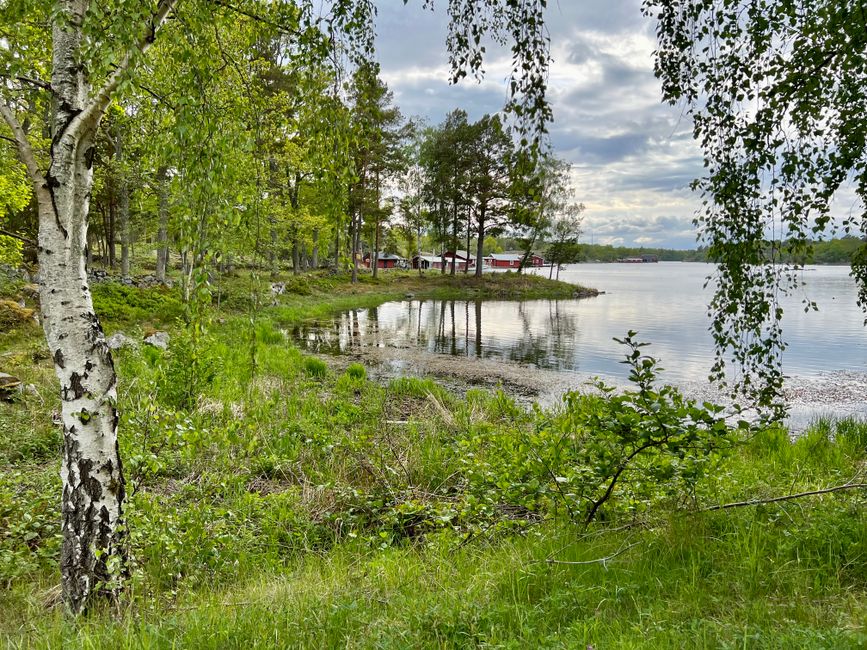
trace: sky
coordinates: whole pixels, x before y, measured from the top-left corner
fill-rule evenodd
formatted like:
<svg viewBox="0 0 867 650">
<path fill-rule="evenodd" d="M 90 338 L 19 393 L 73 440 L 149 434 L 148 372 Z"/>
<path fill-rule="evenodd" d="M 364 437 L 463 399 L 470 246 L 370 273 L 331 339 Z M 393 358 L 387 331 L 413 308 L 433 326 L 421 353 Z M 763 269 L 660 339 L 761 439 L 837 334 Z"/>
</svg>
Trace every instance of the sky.
<svg viewBox="0 0 867 650">
<path fill-rule="evenodd" d="M 696 232 L 692 222 L 699 201 L 688 184 L 702 173 L 701 153 L 692 139 L 691 123 L 681 109 L 661 103 L 660 83 L 653 75 L 654 21 L 641 15 L 640 0 L 550 0 L 547 15 L 552 57 L 548 91 L 555 117 L 549 131 L 555 154 L 571 163 L 576 200 L 585 203 L 584 242 L 688 249 L 696 247 Z M 510 65 L 507 51 L 491 49 L 485 65 L 486 75 L 481 84 L 468 79 L 455 86 L 449 84 L 449 69 L 445 42 L 447 31 L 446 0 L 437 0 L 435 12 L 423 9 L 421 0 L 379 0 L 377 23 L 377 54 L 384 78 L 405 116 L 422 116 L 432 124 L 440 123 L 451 109 L 461 107 L 474 119 L 503 109 L 507 91 L 505 81 Z"/>
</svg>

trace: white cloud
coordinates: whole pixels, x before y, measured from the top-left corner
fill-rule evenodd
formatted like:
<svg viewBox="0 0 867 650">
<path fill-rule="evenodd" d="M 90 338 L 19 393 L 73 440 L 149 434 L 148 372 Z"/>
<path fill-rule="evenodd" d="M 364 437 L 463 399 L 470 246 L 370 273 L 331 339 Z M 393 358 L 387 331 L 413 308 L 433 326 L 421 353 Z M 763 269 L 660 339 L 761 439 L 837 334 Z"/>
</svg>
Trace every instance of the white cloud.
<svg viewBox="0 0 867 650">
<path fill-rule="evenodd" d="M 586 203 L 585 231 L 598 242 L 632 244 L 651 239 L 658 245 L 686 248 L 696 245 L 692 218 L 699 201 L 686 186 L 702 171 L 700 152 L 691 139 L 691 126 L 678 109 L 662 104 L 659 83 L 653 74 L 654 24 L 641 15 L 640 0 L 560 0 L 549 5 L 548 18 L 553 58 L 548 93 L 556 117 L 550 129 L 555 152 L 574 164 L 573 173 L 577 199 Z M 444 47 L 447 25 L 443 3 L 437 3 L 437 13 L 422 10 L 420 1 L 406 5 L 392 0 L 380 2 L 378 51 L 384 76 L 405 115 L 423 115 L 432 123 L 440 122 L 452 108 L 463 107 L 473 119 L 501 110 L 506 98 L 505 80 L 510 68 L 508 51 L 492 46 L 486 66 L 486 77 L 479 85 L 468 79 L 457 86 L 449 85 L 448 57 Z"/>
</svg>

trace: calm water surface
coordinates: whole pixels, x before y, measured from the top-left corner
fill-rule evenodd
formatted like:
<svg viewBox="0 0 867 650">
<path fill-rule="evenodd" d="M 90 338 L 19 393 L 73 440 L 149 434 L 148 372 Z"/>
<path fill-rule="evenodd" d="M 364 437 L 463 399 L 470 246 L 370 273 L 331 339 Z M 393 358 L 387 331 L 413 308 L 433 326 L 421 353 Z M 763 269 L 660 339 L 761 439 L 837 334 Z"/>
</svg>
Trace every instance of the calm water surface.
<svg viewBox="0 0 867 650">
<path fill-rule="evenodd" d="M 677 383 L 701 381 L 707 376 L 714 353 L 706 307 L 711 293 L 703 287 L 711 266 L 697 263 L 663 263 L 655 264 L 580 264 L 563 269 L 560 279 L 607 292 L 596 298 L 579 300 L 489 301 L 407 301 L 387 303 L 377 308 L 347 311 L 331 321 L 313 323 L 294 332 L 296 339 L 313 352 L 341 353 L 367 347 L 422 350 L 434 354 L 526 364 L 543 369 L 623 380 L 628 372 L 620 362 L 624 351 L 611 338 L 624 335 L 630 328 L 639 331 L 639 338 L 652 344 L 649 352 L 661 360 L 667 380 Z M 803 272 L 804 285 L 785 304 L 784 332 L 789 345 L 784 356 L 784 371 L 791 376 L 814 377 L 833 371 L 867 372 L 867 337 L 860 309 L 856 306 L 856 288 L 845 267 L 814 267 Z M 820 311 L 805 313 L 800 302 L 805 296 L 818 303 Z"/>
<path fill-rule="evenodd" d="M 661 361 L 663 381 L 681 386 L 693 397 L 725 401 L 706 380 L 714 356 L 706 307 L 711 292 L 703 287 L 712 266 L 698 263 L 663 263 L 655 264 L 580 264 L 563 269 L 560 279 L 607 292 L 599 297 L 579 300 L 487 301 L 404 301 L 388 303 L 377 308 L 350 310 L 330 320 L 306 324 L 291 333 L 298 344 L 313 352 L 352 355 L 385 375 L 428 374 L 461 376 L 471 383 L 505 382 L 550 404 L 565 391 L 580 387 L 593 377 L 600 377 L 608 383 L 621 386 L 627 383 L 628 368 L 620 363 L 625 350 L 612 340 L 631 329 L 639 331 L 638 339 L 652 343 L 647 350 Z M 856 299 L 856 288 L 845 267 L 815 267 L 802 272 L 803 284 L 785 303 L 784 335 L 789 344 L 784 356 L 787 398 L 791 407 L 789 423 L 793 430 L 801 429 L 818 416 L 867 416 L 867 335 Z M 804 313 L 803 298 L 817 302 L 820 311 Z"/>
</svg>

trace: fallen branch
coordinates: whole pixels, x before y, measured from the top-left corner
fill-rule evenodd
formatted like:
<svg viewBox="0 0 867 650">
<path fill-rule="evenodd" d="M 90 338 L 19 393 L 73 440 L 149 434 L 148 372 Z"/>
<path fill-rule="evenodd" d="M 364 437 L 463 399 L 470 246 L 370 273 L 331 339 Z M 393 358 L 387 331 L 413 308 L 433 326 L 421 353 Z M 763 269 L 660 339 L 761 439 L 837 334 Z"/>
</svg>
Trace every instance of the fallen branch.
<svg viewBox="0 0 867 650">
<path fill-rule="evenodd" d="M 582 561 L 570 561 L 553 559 L 549 557 L 544 560 L 540 560 L 539 562 L 544 562 L 548 564 L 567 565 L 588 565 L 601 563 L 605 567 L 607 568 L 607 563 L 616 557 L 639 544 L 641 542 L 634 542 L 605 557 Z"/>
<path fill-rule="evenodd" d="M 726 509 L 771 503 L 786 501 L 804 497 L 824 494 L 853 489 L 867 489 L 867 483 L 848 483 L 846 484 L 818 490 L 810 491 L 787 495 L 764 499 L 756 499 L 745 501 L 714 505 L 700 509 L 699 512 L 722 510 Z"/>
</svg>

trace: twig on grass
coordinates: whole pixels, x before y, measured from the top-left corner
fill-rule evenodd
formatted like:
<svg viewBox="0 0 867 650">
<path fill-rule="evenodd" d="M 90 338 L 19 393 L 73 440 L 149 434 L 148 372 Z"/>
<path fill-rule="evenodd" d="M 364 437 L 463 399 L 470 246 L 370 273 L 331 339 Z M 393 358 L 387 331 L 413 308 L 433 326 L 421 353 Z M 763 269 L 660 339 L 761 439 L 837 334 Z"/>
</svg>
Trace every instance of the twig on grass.
<svg viewBox="0 0 867 650">
<path fill-rule="evenodd" d="M 757 499 L 714 505 L 700 509 L 698 512 L 714 511 L 756 505 L 787 501 L 804 497 L 832 493 L 852 489 L 867 489 L 867 483 L 849 483 L 828 488 L 798 493 L 763 499 Z"/>
<path fill-rule="evenodd" d="M 607 568 L 607 563 L 628 550 L 640 544 L 642 542 L 635 542 L 626 546 L 623 546 L 615 552 L 607 556 L 590 560 L 578 561 L 559 560 L 549 557 L 543 560 L 539 560 L 535 562 L 543 562 L 547 564 L 568 565 L 574 566 L 583 565 L 602 564 L 604 568 Z"/>
</svg>

